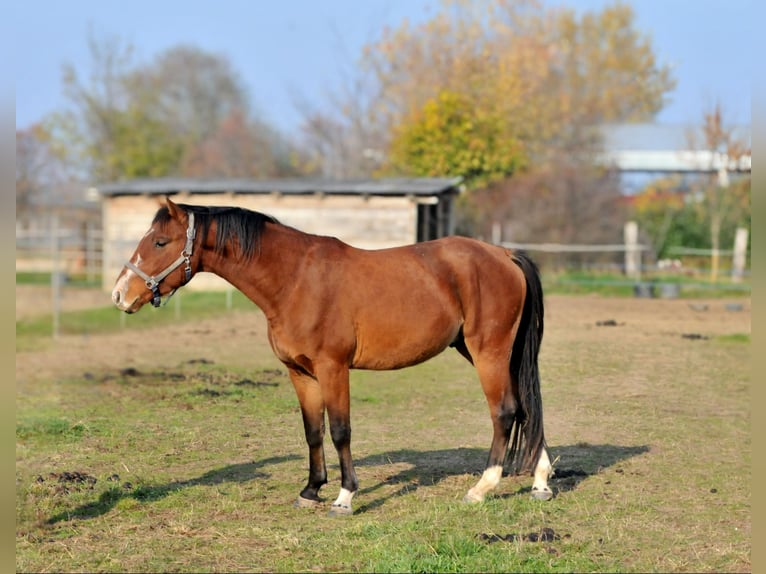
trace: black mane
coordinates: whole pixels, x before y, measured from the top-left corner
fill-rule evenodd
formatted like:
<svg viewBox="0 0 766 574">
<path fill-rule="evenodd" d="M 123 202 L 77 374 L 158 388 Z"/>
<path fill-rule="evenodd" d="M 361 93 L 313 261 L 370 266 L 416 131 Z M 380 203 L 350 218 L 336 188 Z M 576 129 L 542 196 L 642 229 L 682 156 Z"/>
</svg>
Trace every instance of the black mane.
<svg viewBox="0 0 766 574">
<path fill-rule="evenodd" d="M 214 249 L 217 253 L 223 253 L 226 243 L 230 240 L 236 240 L 239 246 L 242 258 L 246 260 L 252 259 L 256 253 L 260 252 L 262 232 L 266 223 L 280 223 L 275 218 L 265 214 L 237 207 L 202 206 L 182 204 L 176 204 L 187 213 L 192 212 L 195 216 L 195 226 L 198 235 L 207 236 L 211 223 L 216 221 L 216 235 Z M 153 224 L 163 225 L 169 222 L 171 218 L 167 207 L 161 207 L 154 217 Z"/>
</svg>

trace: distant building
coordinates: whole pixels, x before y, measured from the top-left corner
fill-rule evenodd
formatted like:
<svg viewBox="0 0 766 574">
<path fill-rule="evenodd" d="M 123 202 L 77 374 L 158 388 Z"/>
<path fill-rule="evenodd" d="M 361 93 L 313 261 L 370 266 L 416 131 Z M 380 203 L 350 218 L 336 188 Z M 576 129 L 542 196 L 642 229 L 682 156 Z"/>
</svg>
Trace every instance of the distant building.
<svg viewBox="0 0 766 574">
<path fill-rule="evenodd" d="M 145 232 L 165 196 L 171 196 L 174 202 L 201 205 L 232 205 L 266 213 L 289 225 L 309 233 L 334 236 L 359 248 L 375 249 L 402 245 L 442 237 L 454 233 L 454 199 L 460 192 L 461 178 L 427 178 L 336 181 L 305 179 L 254 180 L 250 179 L 192 179 L 160 178 L 111 183 L 98 187 L 103 209 L 103 287 L 110 290 L 117 275 Z M 190 286 L 207 289 L 222 288 L 227 285 L 221 278 L 202 273 Z"/>
<path fill-rule="evenodd" d="M 747 125 L 738 125 L 730 127 L 732 140 L 744 145 L 747 152 L 738 158 L 729 158 L 719 150 L 704 149 L 705 141 L 700 125 L 646 124 L 607 124 L 600 127 L 603 140 L 604 152 L 596 159 L 600 164 L 614 168 L 621 173 L 624 194 L 629 195 L 641 189 L 652 180 L 662 176 L 679 175 L 684 179 L 697 177 L 703 174 L 719 173 L 724 166 L 732 178 L 751 173 L 751 127 Z"/>
</svg>

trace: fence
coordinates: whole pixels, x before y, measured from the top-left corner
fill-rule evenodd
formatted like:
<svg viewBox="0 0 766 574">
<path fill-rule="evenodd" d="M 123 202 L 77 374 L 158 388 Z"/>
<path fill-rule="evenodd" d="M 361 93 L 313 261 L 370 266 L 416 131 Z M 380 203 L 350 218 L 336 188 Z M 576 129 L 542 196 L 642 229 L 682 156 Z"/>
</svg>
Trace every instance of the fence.
<svg viewBox="0 0 766 574">
<path fill-rule="evenodd" d="M 50 274 L 52 325 L 52 335 L 58 337 L 62 307 L 62 297 L 66 289 L 77 287 L 98 287 L 93 291 L 102 292 L 101 274 L 104 267 L 103 238 L 102 230 L 93 224 L 86 224 L 77 229 L 60 228 L 54 216 L 48 229 L 33 231 L 16 230 L 16 273 Z M 621 280 L 607 280 L 596 277 L 566 280 L 594 285 L 625 285 L 646 286 L 648 274 L 654 282 L 658 280 L 662 292 L 662 274 L 701 276 L 706 270 L 699 267 L 685 267 L 680 259 L 647 263 L 642 258 L 649 248 L 638 243 L 637 227 L 628 224 L 625 233 L 625 243 L 600 245 L 545 243 L 523 243 L 500 241 L 498 236 L 493 237 L 496 243 L 508 248 L 525 250 L 533 253 L 544 274 L 555 275 L 557 271 L 611 272 L 622 276 Z M 739 232 L 733 250 L 718 250 L 718 257 L 731 258 L 731 266 L 722 265 L 731 269 L 731 282 L 727 288 L 738 287 L 732 283 L 738 283 L 750 274 L 746 267 L 747 235 Z M 712 250 L 694 249 L 679 247 L 673 252 L 681 258 L 713 256 Z M 232 309 L 232 289 L 230 284 L 223 294 L 226 309 Z M 709 282 L 688 285 L 713 290 L 718 286 Z M 176 317 L 181 315 L 180 297 L 176 296 L 174 306 Z M 749 284 L 741 285 L 741 290 L 749 291 Z"/>
<path fill-rule="evenodd" d="M 66 229 L 59 226 L 58 218 L 53 216 L 50 227 L 43 229 L 16 231 L 16 272 L 37 272 L 57 274 L 63 279 L 75 275 L 90 283 L 96 282 L 102 271 L 102 230 L 92 223 L 85 223 L 81 229 Z"/>
<path fill-rule="evenodd" d="M 16 306 L 17 320 L 51 313 L 50 333 L 56 339 L 62 330 L 61 319 L 63 310 L 81 310 L 109 306 L 109 295 L 104 289 L 102 275 L 108 255 L 104 254 L 102 229 L 93 224 L 84 224 L 78 227 L 60 227 L 58 217 L 52 216 L 45 228 L 30 230 L 16 229 L 16 262 L 17 284 L 32 285 L 33 297 L 20 297 L 18 288 Z M 228 310 L 233 309 L 233 289 L 229 284 L 221 294 L 220 303 L 214 303 Z M 121 257 L 127 246 L 135 247 L 135 239 L 119 241 L 109 252 L 112 258 Z M 182 316 L 182 298 L 180 294 L 174 297 L 170 306 L 176 319 Z M 126 327 L 126 314 L 115 312 L 115 317 L 119 316 L 120 325 Z M 41 296 L 39 288 L 47 286 L 50 294 Z M 116 278 L 109 278 L 108 284 Z"/>
<path fill-rule="evenodd" d="M 628 278 L 640 280 L 643 273 L 660 271 L 673 272 L 691 276 L 710 275 L 715 282 L 718 278 L 720 269 L 728 272 L 732 282 L 740 282 L 749 275 L 748 265 L 748 231 L 742 228 L 738 229 L 732 249 L 712 249 L 690 248 L 681 246 L 670 248 L 670 252 L 676 258 L 654 261 L 653 257 L 647 258 L 643 255 L 651 251 L 648 246 L 638 243 L 638 225 L 634 222 L 627 222 L 624 231 L 624 243 L 614 244 L 524 243 L 501 240 L 500 225 L 495 226 L 492 239 L 493 243 L 512 249 L 520 249 L 535 253 L 540 267 L 550 272 L 555 272 L 564 270 L 607 271 L 622 273 Z M 710 262 L 712 268 L 706 268 L 700 263 L 706 259 Z M 728 265 L 719 264 L 722 258 L 729 261 Z"/>
</svg>

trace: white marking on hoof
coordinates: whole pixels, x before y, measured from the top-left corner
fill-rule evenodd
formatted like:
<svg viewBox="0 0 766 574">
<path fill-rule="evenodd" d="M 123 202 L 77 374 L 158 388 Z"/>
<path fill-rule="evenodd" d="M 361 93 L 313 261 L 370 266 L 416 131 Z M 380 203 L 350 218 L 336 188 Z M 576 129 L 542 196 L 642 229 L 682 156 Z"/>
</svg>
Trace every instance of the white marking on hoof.
<svg viewBox="0 0 766 574">
<path fill-rule="evenodd" d="M 464 503 L 473 504 L 483 502 L 484 498 L 483 495 L 478 495 L 473 488 L 468 491 L 468 493 L 464 496 L 463 501 Z"/>
<path fill-rule="evenodd" d="M 343 488 L 341 488 L 338 498 L 333 503 L 329 513 L 330 516 L 345 516 L 353 514 L 353 510 L 351 504 L 352 499 L 355 493 Z"/>
<path fill-rule="evenodd" d="M 547 451 L 543 449 L 535 469 L 532 490 L 532 497 L 538 500 L 549 500 L 554 496 L 547 483 L 549 478 L 552 473 L 552 466 L 549 459 Z"/>
<path fill-rule="evenodd" d="M 471 503 L 482 502 L 487 492 L 493 489 L 498 485 L 502 475 L 502 465 L 496 465 L 486 469 L 483 473 L 481 478 L 475 486 L 470 489 L 464 498 L 464 501 Z"/>
</svg>

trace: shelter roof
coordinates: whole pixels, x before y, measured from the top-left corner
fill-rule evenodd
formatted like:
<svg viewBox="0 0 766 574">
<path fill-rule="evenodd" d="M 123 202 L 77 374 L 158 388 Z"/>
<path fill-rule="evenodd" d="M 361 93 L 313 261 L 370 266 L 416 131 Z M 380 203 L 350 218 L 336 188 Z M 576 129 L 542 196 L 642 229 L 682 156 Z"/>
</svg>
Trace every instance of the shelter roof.
<svg viewBox="0 0 766 574">
<path fill-rule="evenodd" d="M 273 193 L 297 195 L 322 194 L 334 195 L 417 196 L 434 196 L 459 193 L 462 178 L 400 178 L 337 180 L 306 178 L 282 179 L 240 179 L 225 178 L 209 179 L 187 178 L 152 178 L 131 180 L 106 184 L 96 187 L 101 196 L 134 195 L 161 195 L 185 192 L 199 194 L 225 193 L 242 194 L 269 194 Z"/>
</svg>

